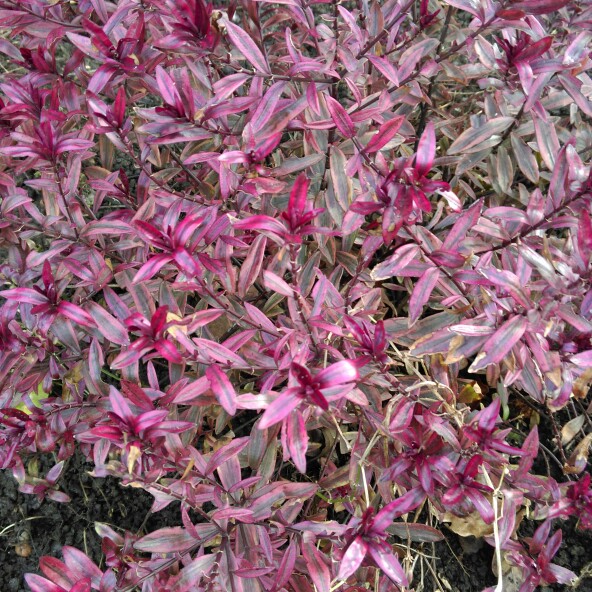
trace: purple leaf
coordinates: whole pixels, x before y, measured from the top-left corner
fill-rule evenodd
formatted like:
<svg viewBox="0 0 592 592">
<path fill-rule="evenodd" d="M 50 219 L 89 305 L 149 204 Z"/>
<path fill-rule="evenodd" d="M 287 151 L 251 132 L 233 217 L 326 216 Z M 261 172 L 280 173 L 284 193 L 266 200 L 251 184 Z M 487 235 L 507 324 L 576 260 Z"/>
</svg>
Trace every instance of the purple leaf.
<svg viewBox="0 0 592 592">
<path fill-rule="evenodd" d="M 391 524 L 395 517 L 401 516 L 408 513 L 418 507 L 424 500 L 426 496 L 421 487 L 415 487 L 400 497 L 389 503 L 377 513 L 374 523 L 376 529 L 383 531 Z"/>
<path fill-rule="evenodd" d="M 112 64 L 104 64 L 97 68 L 90 81 L 88 87 L 88 92 L 95 94 L 99 94 L 118 71 L 118 68 Z"/>
<path fill-rule="evenodd" d="M 222 345 L 209 340 L 198 338 L 194 338 L 193 340 L 197 346 L 200 354 L 205 354 L 205 357 L 210 357 L 217 362 L 223 365 L 227 365 L 239 368 L 249 367 L 245 360 L 229 349 Z"/>
<path fill-rule="evenodd" d="M 495 518 L 494 511 L 490 503 L 483 494 L 474 488 L 465 488 L 465 494 L 471 502 L 486 524 L 492 524 Z"/>
<path fill-rule="evenodd" d="M 134 419 L 135 415 L 132 412 L 130 407 L 126 400 L 119 391 L 112 386 L 110 386 L 109 397 L 113 411 L 116 415 L 122 419 L 127 420 Z"/>
<path fill-rule="evenodd" d="M 443 534 L 438 530 L 425 524 L 404 522 L 395 522 L 385 529 L 390 533 L 402 539 L 408 539 L 415 542 L 438 542 L 445 539 Z"/>
<path fill-rule="evenodd" d="M 208 554 L 197 557 L 182 569 L 177 580 L 175 580 L 174 589 L 175 592 L 192 592 L 195 588 L 196 582 L 199 582 L 202 577 L 210 571 L 216 562 L 217 554 Z"/>
<path fill-rule="evenodd" d="M 171 262 L 173 258 L 169 255 L 159 254 L 160 255 L 155 255 L 149 258 L 147 262 L 142 266 L 133 279 L 133 283 L 139 283 L 144 282 L 156 275 L 167 263 Z"/>
<path fill-rule="evenodd" d="M 155 71 L 157 84 L 162 97 L 167 104 L 175 108 L 182 103 L 173 81 L 167 72 L 160 66 L 157 66 Z"/>
<path fill-rule="evenodd" d="M 483 204 L 483 203 L 480 199 L 470 206 L 467 210 L 460 214 L 451 230 L 447 232 L 445 241 L 442 245 L 441 250 L 446 250 L 456 248 L 466 236 L 469 230 L 475 226 L 478 222 Z"/>
<path fill-rule="evenodd" d="M 251 119 L 251 123 L 254 133 L 255 133 L 263 128 L 275 111 L 277 105 L 286 86 L 286 81 L 280 81 L 273 84 L 267 91 L 261 100 Z"/>
<path fill-rule="evenodd" d="M 397 275 L 404 269 L 417 257 L 420 251 L 418 245 L 410 244 L 399 247 L 392 256 L 377 265 L 371 272 L 372 278 L 377 281 L 388 279 Z"/>
<path fill-rule="evenodd" d="M 279 589 L 284 586 L 291 576 L 295 565 L 296 557 L 296 543 L 294 539 L 291 539 L 287 549 L 284 552 L 275 577 L 275 584 L 278 590 Z"/>
<path fill-rule="evenodd" d="M 269 216 L 259 215 L 255 215 L 235 223 L 233 227 L 245 230 L 256 230 L 254 229 L 269 231 L 281 237 L 286 231 L 285 226 L 277 220 Z"/>
</svg>

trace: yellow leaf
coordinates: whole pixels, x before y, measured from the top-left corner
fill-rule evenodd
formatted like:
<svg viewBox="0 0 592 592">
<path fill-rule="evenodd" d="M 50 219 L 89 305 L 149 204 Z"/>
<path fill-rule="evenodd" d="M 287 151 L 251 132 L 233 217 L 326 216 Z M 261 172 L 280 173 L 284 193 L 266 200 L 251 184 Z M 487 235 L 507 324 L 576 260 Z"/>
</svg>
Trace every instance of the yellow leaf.
<svg viewBox="0 0 592 592">
<path fill-rule="evenodd" d="M 479 401 L 483 398 L 483 394 L 481 388 L 477 382 L 472 382 L 464 386 L 461 390 L 458 396 L 458 401 L 467 405 L 470 405 Z"/>
<path fill-rule="evenodd" d="M 37 392 L 30 392 L 29 397 L 34 406 L 41 408 L 41 401 L 48 398 L 49 394 L 44 391 L 42 383 L 41 382 L 38 386 Z M 31 414 L 31 412 L 22 400 L 15 408 L 20 410 L 27 414 Z"/>
<path fill-rule="evenodd" d="M 187 327 L 180 325 L 173 325 L 166 330 L 175 338 L 180 331 L 185 335 L 187 335 Z M 167 322 L 182 321 L 182 317 L 179 316 L 174 313 L 168 311 L 166 320 Z"/>
</svg>

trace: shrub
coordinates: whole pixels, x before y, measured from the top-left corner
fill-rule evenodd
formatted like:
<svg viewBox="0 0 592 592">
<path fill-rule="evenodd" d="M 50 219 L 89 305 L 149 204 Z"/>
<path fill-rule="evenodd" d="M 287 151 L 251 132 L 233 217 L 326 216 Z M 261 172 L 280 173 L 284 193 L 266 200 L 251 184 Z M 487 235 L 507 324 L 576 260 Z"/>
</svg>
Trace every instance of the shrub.
<svg viewBox="0 0 592 592">
<path fill-rule="evenodd" d="M 59 489 L 64 465 L 77 449 L 94 463 L 93 477 L 113 476 L 154 496 L 154 512 L 179 503 L 183 523 L 134 536 L 97 524 L 105 556 L 103 570 L 75 548 L 64 547 L 64 561 L 42 557 L 41 574 L 26 576 L 32 592 L 231 590 L 237 592 L 396 590 L 417 586 L 419 547 L 442 539 L 441 524 L 460 532 L 459 521 L 494 547 L 500 591 L 509 572 L 520 574 L 522 592 L 576 577 L 552 561 L 562 541 L 557 521 L 576 514 L 583 529 L 592 525 L 592 493 L 587 466 L 591 433 L 589 385 L 592 379 L 591 198 L 591 8 L 575 0 L 231 1 L 219 7 L 199 0 L 81 0 L 73 2 L 1 0 L 3 65 L 0 112 L 0 282 L 0 468 L 11 470 L 23 491 L 64 503 L 70 498 Z M 45 453 L 56 463 L 44 479 L 27 473 L 23 458 Z M 530 539 L 517 531 L 522 520 L 530 525 Z"/>
</svg>

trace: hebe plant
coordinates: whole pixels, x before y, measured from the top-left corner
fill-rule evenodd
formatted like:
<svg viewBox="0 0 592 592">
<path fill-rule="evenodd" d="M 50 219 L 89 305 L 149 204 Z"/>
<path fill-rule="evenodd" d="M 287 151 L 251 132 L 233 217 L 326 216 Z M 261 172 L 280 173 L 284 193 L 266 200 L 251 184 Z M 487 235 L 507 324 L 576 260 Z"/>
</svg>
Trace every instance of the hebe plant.
<svg viewBox="0 0 592 592">
<path fill-rule="evenodd" d="M 562 540 L 558 521 L 575 514 L 580 528 L 592 527 L 592 491 L 586 467 L 592 438 L 588 390 L 592 375 L 592 184 L 588 162 L 592 142 L 591 7 L 577 0 L 330 0 L 234 1 L 211 5 L 199 0 L 1 0 L 2 73 L 0 116 L 0 282 L 0 467 L 11 470 L 23 491 L 67 503 L 60 486 L 68 459 L 77 451 L 93 462 L 95 477 L 113 476 L 154 496 L 153 511 L 179 503 L 183 523 L 147 533 L 120 532 L 98 523 L 104 554 L 103 570 L 77 549 L 64 547 L 63 560 L 43 556 L 39 574 L 25 577 L 33 592 L 189 591 L 276 592 L 423 589 L 424 546 L 442 539 L 441 525 L 462 521 L 493 547 L 499 591 L 513 578 L 527 592 L 542 584 L 570 582 L 576 574 L 552 562 Z M 27 473 L 27 458 L 42 454 L 54 461 L 45 478 Z M 539 445 L 538 422 L 547 438 Z"/>
</svg>

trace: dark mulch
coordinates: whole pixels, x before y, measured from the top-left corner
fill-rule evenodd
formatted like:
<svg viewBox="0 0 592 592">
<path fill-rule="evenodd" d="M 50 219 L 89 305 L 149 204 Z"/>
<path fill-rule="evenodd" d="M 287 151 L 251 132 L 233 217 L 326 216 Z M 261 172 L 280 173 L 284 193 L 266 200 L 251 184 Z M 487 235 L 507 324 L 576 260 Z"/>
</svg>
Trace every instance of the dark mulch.
<svg viewBox="0 0 592 592">
<path fill-rule="evenodd" d="M 85 552 L 100 566 L 102 557 L 100 540 L 94 529 L 95 522 L 107 523 L 114 529 L 125 529 L 136 533 L 140 528 L 147 533 L 167 525 L 181 525 L 179 504 L 173 504 L 159 513 L 150 514 L 153 497 L 142 490 L 122 487 L 115 478 L 94 478 L 87 474 L 92 468 L 79 454 L 69 460 L 67 469 L 60 481 L 61 490 L 67 493 L 73 500 L 69 503 L 56 503 L 49 500 L 39 502 L 36 497 L 18 492 L 18 486 L 9 471 L 0 471 L 0 531 L 13 524 L 0 539 L 0 592 L 28 592 L 23 577 L 26 572 L 38 572 L 39 558 L 44 555 L 51 555 L 61 558 L 62 545 L 71 545 Z M 28 557 L 19 557 L 18 553 L 27 548 L 18 543 L 22 541 L 30 541 L 31 552 Z"/>
</svg>

